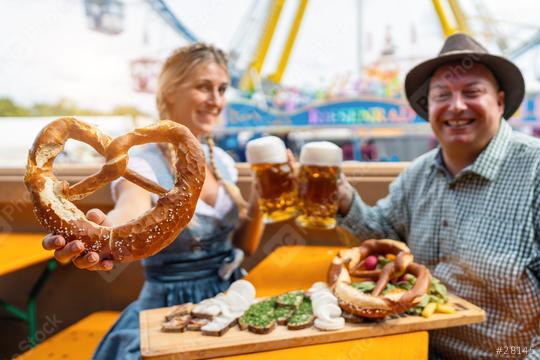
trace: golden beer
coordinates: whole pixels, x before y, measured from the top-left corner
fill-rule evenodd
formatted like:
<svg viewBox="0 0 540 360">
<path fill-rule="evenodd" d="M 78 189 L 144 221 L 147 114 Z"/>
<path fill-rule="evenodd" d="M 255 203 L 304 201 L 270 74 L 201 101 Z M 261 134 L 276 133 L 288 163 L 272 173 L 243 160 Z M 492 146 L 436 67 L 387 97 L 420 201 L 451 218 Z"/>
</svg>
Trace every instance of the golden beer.
<svg viewBox="0 0 540 360">
<path fill-rule="evenodd" d="M 273 223 L 289 219 L 297 215 L 297 211 L 296 204 L 297 198 L 294 174 L 287 161 L 286 149 L 284 143 L 277 137 L 269 136 L 262 138 L 250 141 L 247 146 L 247 157 L 255 176 L 254 180 L 260 197 L 258 203 L 262 213 L 265 223 Z"/>
<path fill-rule="evenodd" d="M 305 228 L 322 229 L 330 229 L 334 228 L 336 224 L 337 204 L 337 183 L 340 175 L 342 158 L 342 151 L 337 145 L 327 142 L 313 142 L 305 145 L 302 149 L 300 161 L 302 165 L 298 179 L 298 196 L 299 200 L 298 205 L 299 215 L 296 219 L 297 224 Z"/>
<path fill-rule="evenodd" d="M 289 167 L 288 163 L 280 164 L 256 164 L 252 165 L 252 170 L 254 171 L 260 195 L 259 202 L 259 206 L 267 223 L 282 221 L 294 217 L 297 212 L 296 206 L 297 198 L 293 173 Z"/>
</svg>

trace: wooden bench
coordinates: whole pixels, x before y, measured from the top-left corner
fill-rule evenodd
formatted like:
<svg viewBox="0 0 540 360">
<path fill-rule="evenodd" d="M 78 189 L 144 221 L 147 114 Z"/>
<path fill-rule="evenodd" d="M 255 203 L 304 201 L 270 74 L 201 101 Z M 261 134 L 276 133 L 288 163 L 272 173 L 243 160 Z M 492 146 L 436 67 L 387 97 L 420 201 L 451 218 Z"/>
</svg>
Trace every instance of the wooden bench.
<svg viewBox="0 0 540 360">
<path fill-rule="evenodd" d="M 117 319 L 120 313 L 111 311 L 93 313 L 36 346 L 32 349 L 18 357 L 17 359 L 90 359 L 99 342 Z"/>
</svg>

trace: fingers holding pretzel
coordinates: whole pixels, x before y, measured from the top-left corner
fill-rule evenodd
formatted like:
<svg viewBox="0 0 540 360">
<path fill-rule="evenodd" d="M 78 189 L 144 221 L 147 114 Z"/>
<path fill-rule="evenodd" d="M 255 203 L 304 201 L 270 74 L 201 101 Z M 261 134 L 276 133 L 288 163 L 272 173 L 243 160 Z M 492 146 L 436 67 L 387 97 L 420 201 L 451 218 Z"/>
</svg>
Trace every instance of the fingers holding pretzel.
<svg viewBox="0 0 540 360">
<path fill-rule="evenodd" d="M 162 121 L 149 127 L 138 129 L 114 139 L 102 134 L 97 128 L 70 117 L 64 117 L 52 122 L 42 130 L 36 139 L 29 155 L 25 182 L 30 192 L 36 216 L 42 225 L 54 234 L 44 238 L 44 247 L 57 249 L 56 257 L 62 260 L 74 259 L 76 266 L 87 268 L 109 266 L 107 262 L 99 264 L 99 260 L 126 262 L 153 255 L 171 243 L 192 218 L 204 179 L 204 156 L 197 140 L 186 127 L 170 121 Z M 85 215 L 70 201 L 82 199 L 121 175 L 125 178 L 148 190 L 161 195 L 156 205 L 138 218 L 117 227 L 111 227 L 103 213 L 94 211 Z M 169 191 L 127 169 L 127 152 L 133 146 L 154 142 L 172 143 L 176 157 L 174 185 Z M 56 178 L 51 170 L 54 160 L 63 149 L 65 142 L 70 138 L 86 142 L 107 159 L 101 170 L 73 185 Z"/>
<path fill-rule="evenodd" d="M 101 260 L 98 253 L 94 252 L 87 252 L 86 254 L 82 255 L 85 249 L 84 243 L 79 240 L 75 240 L 67 243 L 63 236 L 54 234 L 47 234 L 42 242 L 43 248 L 47 250 L 54 250 L 54 256 L 57 261 L 64 264 L 71 262 L 77 267 L 81 269 L 92 270 L 103 270 L 107 271 L 112 269 L 114 263 L 110 260 Z M 100 209 L 91 209 L 86 214 L 87 219 L 99 225 L 110 226 L 107 216 Z"/>
</svg>

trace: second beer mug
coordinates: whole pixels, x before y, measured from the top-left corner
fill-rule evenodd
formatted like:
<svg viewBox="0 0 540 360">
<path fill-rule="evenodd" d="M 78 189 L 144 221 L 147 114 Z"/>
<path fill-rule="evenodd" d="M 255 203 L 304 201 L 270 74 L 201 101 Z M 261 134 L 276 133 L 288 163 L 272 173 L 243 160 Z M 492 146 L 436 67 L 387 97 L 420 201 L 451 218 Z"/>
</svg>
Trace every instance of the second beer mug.
<svg viewBox="0 0 540 360">
<path fill-rule="evenodd" d="M 299 210 L 300 214 L 296 219 L 297 224 L 306 228 L 323 229 L 330 229 L 334 228 L 336 224 L 337 204 L 337 184 L 340 174 L 343 157 L 341 148 L 334 144 L 326 141 L 308 143 L 302 147 L 300 158 L 301 167 L 298 182 Z"/>
<path fill-rule="evenodd" d="M 277 222 L 289 219 L 293 217 L 297 214 L 296 204 L 297 198 L 293 170 L 289 167 L 285 145 L 282 140 L 274 136 L 268 136 L 250 141 L 247 145 L 246 155 L 254 173 L 260 196 L 259 202 L 259 206 L 262 212 L 265 223 L 270 223 Z"/>
</svg>

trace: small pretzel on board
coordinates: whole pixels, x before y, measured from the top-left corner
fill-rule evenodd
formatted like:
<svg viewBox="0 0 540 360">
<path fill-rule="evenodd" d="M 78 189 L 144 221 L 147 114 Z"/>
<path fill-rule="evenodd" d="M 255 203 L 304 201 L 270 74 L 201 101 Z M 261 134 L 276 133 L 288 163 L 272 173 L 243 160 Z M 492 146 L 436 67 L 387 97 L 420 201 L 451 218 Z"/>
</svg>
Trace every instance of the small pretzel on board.
<svg viewBox="0 0 540 360">
<path fill-rule="evenodd" d="M 40 223 L 50 232 L 61 235 L 68 241 L 79 240 L 84 243 L 85 251 L 93 251 L 98 253 L 101 259 L 109 259 L 119 262 L 128 262 L 153 255 L 171 243 L 192 218 L 205 178 L 205 163 L 204 156 L 198 141 L 186 127 L 171 121 L 163 120 L 151 126 L 137 129 L 113 139 L 93 126 L 71 117 L 62 117 L 50 123 L 38 134 L 30 151 L 24 181 L 31 195 L 34 211 Z M 102 226 L 88 220 L 83 212 L 70 201 L 82 199 L 120 176 L 160 196 L 155 206 L 137 218 L 125 224 L 114 227 Z M 155 142 L 172 143 L 178 159 L 174 165 L 175 179 L 173 187 L 169 190 L 127 169 L 128 151 L 132 146 Z M 53 163 L 56 157 L 64 148 L 65 142 L 71 138 L 88 144 L 105 157 L 105 163 L 99 171 L 71 186 L 65 181 L 58 179 L 53 173 Z"/>
<path fill-rule="evenodd" d="M 369 318 L 381 318 L 394 313 L 400 313 L 416 305 L 427 292 L 431 283 L 431 274 L 426 267 L 413 262 L 413 257 L 409 249 L 404 243 L 393 240 L 385 239 L 381 240 L 366 240 L 358 247 L 340 251 L 333 260 L 328 272 L 328 282 L 337 298 L 340 306 L 343 310 L 356 315 Z M 399 278 L 406 273 L 416 276 L 416 283 L 410 291 L 381 295 L 390 280 Z M 363 265 L 367 257 L 371 255 L 385 255 L 390 254 L 395 255 L 395 260 L 388 263 L 380 270 L 363 270 Z M 351 286 L 351 276 L 374 279 L 377 283 L 369 295 Z"/>
</svg>

